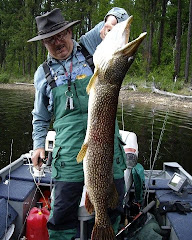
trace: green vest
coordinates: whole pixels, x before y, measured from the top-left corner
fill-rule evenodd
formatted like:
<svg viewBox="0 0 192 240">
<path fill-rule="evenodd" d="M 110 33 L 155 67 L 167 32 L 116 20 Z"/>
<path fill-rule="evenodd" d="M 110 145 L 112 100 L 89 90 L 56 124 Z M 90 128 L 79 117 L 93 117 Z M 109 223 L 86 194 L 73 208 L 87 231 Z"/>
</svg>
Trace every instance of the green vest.
<svg viewBox="0 0 192 240">
<path fill-rule="evenodd" d="M 88 96 L 86 91 L 86 87 L 91 77 L 87 77 L 82 79 L 77 79 L 71 83 L 71 91 L 73 95 L 74 110 L 66 109 L 66 101 L 68 93 L 68 85 L 63 85 L 59 86 L 52 89 L 54 101 L 54 114 L 55 118 L 53 127 L 56 132 L 56 136 L 55 147 L 53 151 L 52 172 L 52 176 L 55 180 L 60 181 L 75 182 L 79 182 L 84 180 L 83 168 L 83 164 L 76 161 L 76 157 L 81 148 L 84 141 L 87 126 L 88 106 Z M 124 177 L 125 161 L 125 156 L 117 122 L 116 120 L 116 127 L 114 149 L 114 178 L 117 179 Z"/>
</svg>

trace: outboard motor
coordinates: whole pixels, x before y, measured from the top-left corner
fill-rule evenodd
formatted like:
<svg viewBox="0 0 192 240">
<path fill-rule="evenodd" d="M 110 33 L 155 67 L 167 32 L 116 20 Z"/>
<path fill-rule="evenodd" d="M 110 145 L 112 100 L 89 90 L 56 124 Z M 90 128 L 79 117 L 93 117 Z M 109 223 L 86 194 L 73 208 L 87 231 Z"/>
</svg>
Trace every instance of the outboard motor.
<svg viewBox="0 0 192 240">
<path fill-rule="evenodd" d="M 135 133 L 127 131 L 124 131 L 120 130 L 120 134 L 124 143 L 125 143 L 124 149 L 126 154 L 127 159 L 126 162 L 127 168 L 124 173 L 125 184 L 126 186 L 126 192 L 129 192 L 130 187 L 132 186 L 133 180 L 131 172 L 132 168 L 136 166 L 138 157 L 138 148 L 137 137 Z"/>
<path fill-rule="evenodd" d="M 120 130 L 120 134 L 124 143 L 125 143 L 124 148 L 124 149 L 126 156 L 126 165 L 127 167 L 125 171 L 124 172 L 124 177 L 126 189 L 126 194 L 125 192 L 123 207 L 124 205 L 125 217 L 125 225 L 127 225 L 130 214 L 129 195 L 131 187 L 133 183 L 133 179 L 132 170 L 137 164 L 138 154 L 138 148 L 137 137 L 135 133 L 127 131 L 124 131 Z"/>
</svg>

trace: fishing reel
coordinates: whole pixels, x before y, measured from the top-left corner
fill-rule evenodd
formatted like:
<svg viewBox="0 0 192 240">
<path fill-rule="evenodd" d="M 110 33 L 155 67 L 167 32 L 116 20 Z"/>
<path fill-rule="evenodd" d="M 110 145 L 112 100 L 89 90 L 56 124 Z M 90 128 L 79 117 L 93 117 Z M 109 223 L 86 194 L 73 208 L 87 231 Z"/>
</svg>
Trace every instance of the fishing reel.
<svg viewBox="0 0 192 240">
<path fill-rule="evenodd" d="M 33 166 L 33 170 L 32 175 L 35 177 L 40 178 L 45 176 L 44 172 L 44 168 L 45 164 L 44 164 L 39 168 L 41 169 L 37 169 L 37 168 Z"/>
<path fill-rule="evenodd" d="M 45 150 L 48 155 L 45 159 L 43 159 L 39 158 L 38 161 L 43 163 L 43 165 L 38 169 L 35 167 L 33 167 L 32 171 L 33 170 L 32 174 L 34 177 L 38 177 L 40 178 L 45 176 L 44 171 L 45 167 L 47 167 L 51 166 L 52 159 L 52 155 L 53 149 L 55 145 L 55 135 L 56 135 L 55 131 L 49 131 L 46 137 L 45 144 Z M 30 157 L 30 158 L 32 157 L 32 153 Z"/>
</svg>

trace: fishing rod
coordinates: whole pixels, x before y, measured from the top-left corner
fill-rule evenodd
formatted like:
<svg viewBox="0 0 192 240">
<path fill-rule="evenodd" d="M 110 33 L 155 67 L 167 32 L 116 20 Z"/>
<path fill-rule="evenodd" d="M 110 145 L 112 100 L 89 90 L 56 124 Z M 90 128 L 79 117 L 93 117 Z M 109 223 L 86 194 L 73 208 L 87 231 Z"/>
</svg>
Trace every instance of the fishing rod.
<svg viewBox="0 0 192 240">
<path fill-rule="evenodd" d="M 9 213 L 9 207 L 10 195 L 10 191 L 11 175 L 12 158 L 13 154 L 13 138 L 11 141 L 10 154 L 9 161 L 9 165 L 10 167 L 9 168 L 7 184 L 8 189 L 7 198 L 6 215 L 5 226 L 5 230 L 4 235 L 7 240 L 7 237 L 8 237 L 9 240 L 10 236 L 7 236 L 9 233 L 8 227 Z M 26 220 L 29 214 L 30 209 L 31 210 L 33 202 L 35 198 L 38 188 L 37 187 L 32 200 L 28 211 L 22 227 L 21 230 L 17 239 L 20 240 L 21 235 L 25 226 Z"/>
<path fill-rule="evenodd" d="M 8 176 L 8 180 L 9 178 L 8 183 L 8 191 L 6 211 L 6 215 L 5 228 L 5 233 L 4 233 L 6 237 L 6 235 L 8 230 L 8 226 L 9 212 L 9 208 L 10 192 L 10 186 L 11 170 L 12 157 L 13 153 L 13 138 L 11 141 L 10 152 L 10 156 L 9 160 L 10 166 Z"/>
<path fill-rule="evenodd" d="M 120 235 L 121 234 L 126 230 L 132 225 L 136 222 L 136 220 L 145 214 L 155 205 L 155 201 L 154 200 L 152 201 L 142 210 L 136 215 L 132 222 L 129 223 L 119 231 L 116 235 L 116 237 Z"/>
<path fill-rule="evenodd" d="M 153 134 L 153 125 L 152 127 L 152 135 L 151 146 L 150 163 L 150 172 L 149 176 L 148 185 L 146 188 L 146 190 L 144 195 L 144 199 L 145 199 L 147 194 L 147 202 L 148 204 L 149 192 L 149 188 L 151 179 L 155 164 L 156 163 L 160 148 L 162 140 L 164 133 L 168 118 L 169 114 L 170 107 L 169 103 L 167 109 L 165 116 L 163 123 L 163 124 L 160 135 L 158 143 L 155 154 L 154 159 L 152 166 L 151 165 L 152 148 Z M 176 84 L 177 78 L 177 76 L 175 76 L 174 82 L 172 90 L 173 93 Z M 153 123 L 154 125 L 154 111 L 153 113 Z M 171 98 L 171 102 L 173 98 L 173 96 L 172 95 Z M 154 78 L 153 76 L 153 80 L 154 82 Z"/>
</svg>

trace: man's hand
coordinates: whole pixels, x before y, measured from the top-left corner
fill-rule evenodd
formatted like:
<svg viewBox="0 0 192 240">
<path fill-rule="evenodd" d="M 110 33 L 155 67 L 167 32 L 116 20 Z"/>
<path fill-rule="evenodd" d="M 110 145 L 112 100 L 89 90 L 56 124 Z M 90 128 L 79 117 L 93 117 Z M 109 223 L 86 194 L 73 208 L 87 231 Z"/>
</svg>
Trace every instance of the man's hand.
<svg viewBox="0 0 192 240">
<path fill-rule="evenodd" d="M 107 19 L 103 27 L 100 31 L 100 36 L 103 40 L 104 39 L 108 32 L 111 31 L 112 28 L 117 24 L 117 20 L 115 16 L 111 15 L 110 14 L 107 18 Z"/>
<path fill-rule="evenodd" d="M 36 149 L 33 153 L 32 158 L 33 166 L 39 170 L 40 170 L 40 168 L 42 165 L 43 164 L 42 159 L 45 159 L 45 149 L 43 148 L 40 148 Z"/>
</svg>

